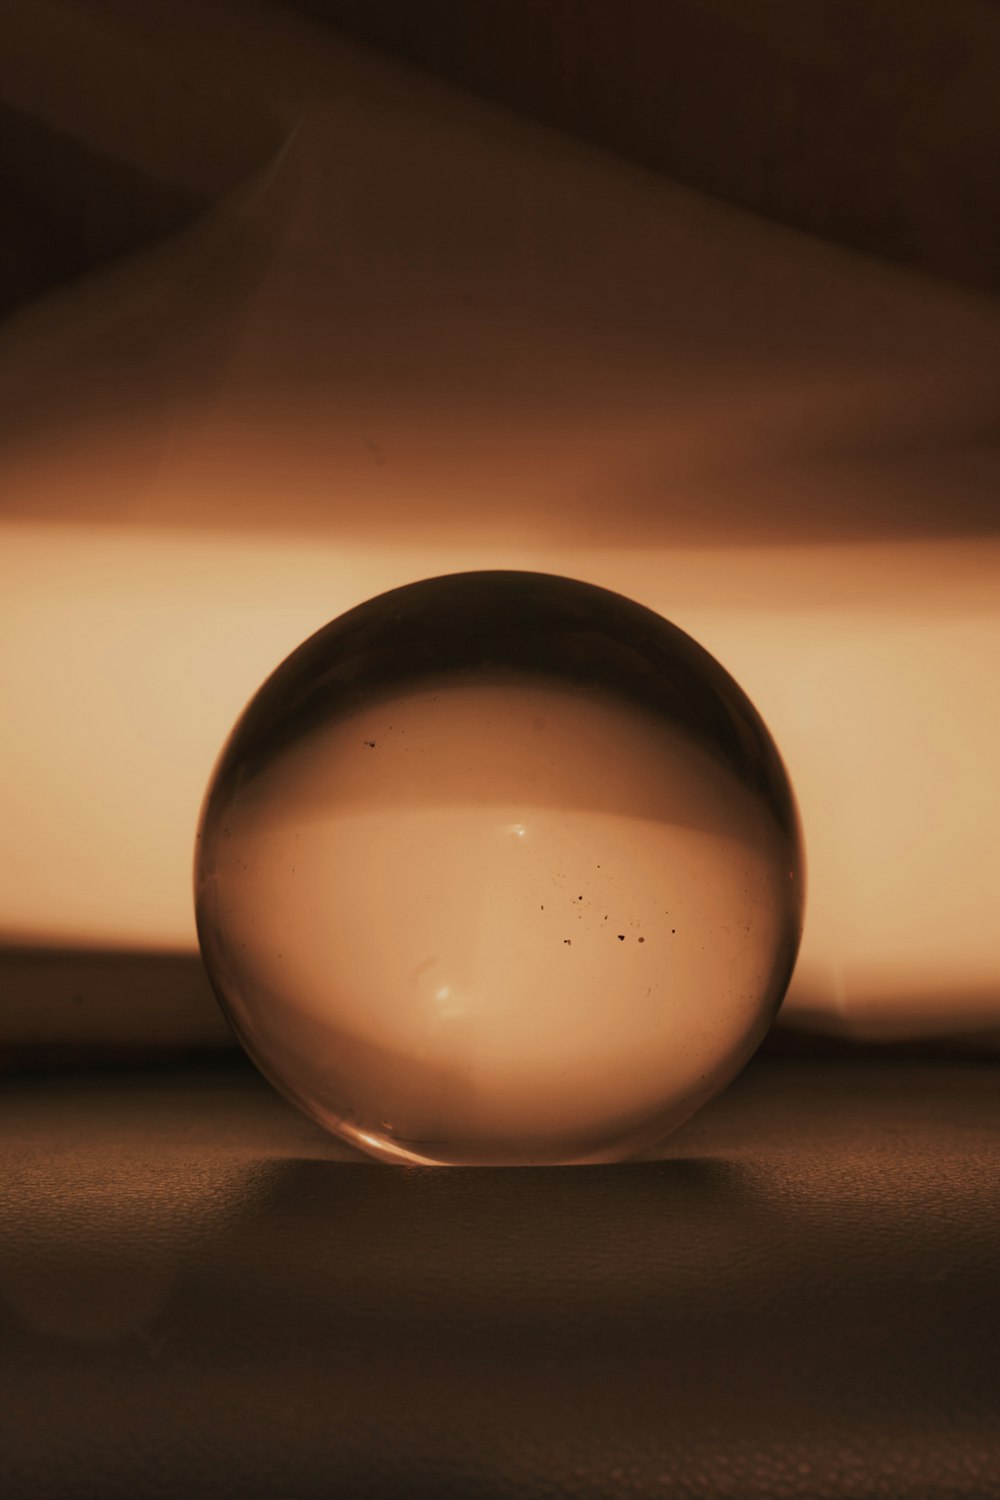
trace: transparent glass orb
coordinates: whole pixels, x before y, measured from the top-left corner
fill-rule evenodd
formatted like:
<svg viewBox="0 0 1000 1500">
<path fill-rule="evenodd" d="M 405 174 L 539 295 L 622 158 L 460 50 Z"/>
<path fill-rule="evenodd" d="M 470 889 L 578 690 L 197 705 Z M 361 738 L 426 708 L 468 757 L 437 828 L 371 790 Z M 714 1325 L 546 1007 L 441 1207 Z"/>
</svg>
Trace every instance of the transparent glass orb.
<svg viewBox="0 0 1000 1500">
<path fill-rule="evenodd" d="M 383 594 L 331 622 L 285 660 L 252 699 L 223 750 L 204 804 L 196 863 L 196 915 L 206 967 L 237 1034 L 261 1070 L 306 1113 L 349 1142 L 386 1161 L 421 1164 L 605 1162 L 653 1147 L 736 1074 L 771 1024 L 792 971 L 802 924 L 802 861 L 797 813 L 782 762 L 756 710 L 719 664 L 683 632 L 625 597 L 567 578 L 520 572 L 475 572 L 430 579 Z"/>
</svg>

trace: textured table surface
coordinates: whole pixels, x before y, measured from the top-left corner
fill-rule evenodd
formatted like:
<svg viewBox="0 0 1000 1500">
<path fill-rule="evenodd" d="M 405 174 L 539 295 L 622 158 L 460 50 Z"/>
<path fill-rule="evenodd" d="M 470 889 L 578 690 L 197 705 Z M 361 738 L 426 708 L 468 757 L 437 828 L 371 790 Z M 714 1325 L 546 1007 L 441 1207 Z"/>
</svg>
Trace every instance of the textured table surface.
<svg viewBox="0 0 1000 1500">
<path fill-rule="evenodd" d="M 331 1142 L 245 1070 L 7 1077 L 0 1100 L 0 1487 L 4 1500 L 114 1497 L 511 1496 L 988 1496 L 1000 1493 L 1000 1071 L 994 1061 L 758 1060 L 729 1092 L 671 1139 L 660 1159 L 610 1168 L 405 1170 L 367 1163 Z"/>
</svg>

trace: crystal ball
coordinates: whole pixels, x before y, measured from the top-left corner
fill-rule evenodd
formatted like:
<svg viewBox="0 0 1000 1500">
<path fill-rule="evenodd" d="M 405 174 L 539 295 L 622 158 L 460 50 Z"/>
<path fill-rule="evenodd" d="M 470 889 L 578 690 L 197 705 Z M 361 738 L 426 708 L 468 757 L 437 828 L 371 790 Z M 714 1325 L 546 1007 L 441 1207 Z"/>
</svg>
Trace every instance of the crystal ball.
<svg viewBox="0 0 1000 1500">
<path fill-rule="evenodd" d="M 262 1072 L 308 1115 L 351 1144 L 387 1162 L 420 1164 L 556 1164 L 618 1161 L 650 1149 L 735 1076 L 763 1038 L 785 993 L 800 939 L 803 893 L 801 838 L 793 795 L 779 753 L 754 706 L 718 662 L 677 627 L 626 597 L 565 577 L 513 571 L 459 573 L 413 583 L 370 600 L 323 627 L 279 665 L 248 705 L 222 751 L 204 803 L 196 853 L 196 918 L 207 972 L 236 1033 Z"/>
</svg>

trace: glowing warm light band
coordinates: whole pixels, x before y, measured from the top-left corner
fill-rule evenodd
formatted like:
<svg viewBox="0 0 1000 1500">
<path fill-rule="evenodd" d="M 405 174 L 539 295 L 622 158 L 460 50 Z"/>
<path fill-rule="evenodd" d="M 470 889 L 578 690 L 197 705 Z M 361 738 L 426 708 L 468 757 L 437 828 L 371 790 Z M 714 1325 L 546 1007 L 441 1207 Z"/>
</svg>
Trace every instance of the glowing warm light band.
<svg viewBox="0 0 1000 1500">
<path fill-rule="evenodd" d="M 1000 887 L 1000 787 L 994 761 L 1000 718 L 1000 603 L 990 601 L 1000 551 L 995 543 L 639 552 L 484 546 L 383 547 L 139 530 L 5 526 L 0 547 L 0 712 L 9 729 L 0 742 L 0 810 L 7 856 L 0 866 L 0 931 L 8 940 L 193 950 L 190 878 L 194 822 L 216 753 L 245 701 L 284 655 L 324 622 L 377 592 L 421 576 L 478 567 L 525 567 L 577 576 L 629 594 L 672 619 L 720 659 L 755 701 L 782 749 L 800 801 L 809 860 L 809 904 L 802 956 L 788 1005 L 800 1019 L 876 1035 L 989 1027 L 997 1022 L 996 890 Z M 863 588 L 881 573 L 894 581 L 891 596 Z"/>
</svg>

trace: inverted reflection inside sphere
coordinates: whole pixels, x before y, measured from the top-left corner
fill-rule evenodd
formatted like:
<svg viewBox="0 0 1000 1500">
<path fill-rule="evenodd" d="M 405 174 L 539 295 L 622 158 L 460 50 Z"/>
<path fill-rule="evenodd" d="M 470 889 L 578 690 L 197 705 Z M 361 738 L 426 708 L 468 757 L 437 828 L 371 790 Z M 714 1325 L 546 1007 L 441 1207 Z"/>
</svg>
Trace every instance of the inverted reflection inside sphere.
<svg viewBox="0 0 1000 1500">
<path fill-rule="evenodd" d="M 233 731 L 208 792 L 199 837 L 195 887 L 200 938 L 209 974 L 238 1035 L 263 1072 L 310 1115 L 351 1143 L 389 1161 L 421 1163 L 555 1163 L 617 1160 L 654 1145 L 738 1072 L 770 1024 L 791 974 L 802 922 L 801 851 L 794 803 L 779 756 L 755 709 L 724 670 L 687 636 L 650 611 L 600 588 L 548 575 L 492 571 L 435 578 L 384 594 L 332 622 L 290 656 L 265 683 Z"/>
</svg>

